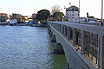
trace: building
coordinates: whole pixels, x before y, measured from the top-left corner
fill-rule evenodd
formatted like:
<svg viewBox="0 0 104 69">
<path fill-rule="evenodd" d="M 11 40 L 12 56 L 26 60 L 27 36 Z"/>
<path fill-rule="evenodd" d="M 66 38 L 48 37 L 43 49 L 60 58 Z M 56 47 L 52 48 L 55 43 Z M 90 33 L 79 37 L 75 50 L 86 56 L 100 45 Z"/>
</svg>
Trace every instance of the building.
<svg viewBox="0 0 104 69">
<path fill-rule="evenodd" d="M 75 6 L 70 6 L 72 7 L 66 8 L 66 20 L 72 22 L 79 22 L 79 8 Z"/>
<path fill-rule="evenodd" d="M 87 17 L 80 17 L 80 23 L 82 23 L 87 22 Z"/>
<path fill-rule="evenodd" d="M 33 20 L 30 16 L 28 19 L 28 22 L 31 22 Z"/>
<path fill-rule="evenodd" d="M 36 24 L 37 22 L 36 18 L 37 14 L 38 13 L 33 13 L 32 16 L 33 23 Z"/>
<path fill-rule="evenodd" d="M 24 22 L 28 22 L 28 16 L 22 16 L 22 20 L 23 24 Z"/>
<path fill-rule="evenodd" d="M 33 21 L 35 18 L 36 20 L 37 13 L 33 13 L 32 16 Z"/>
<path fill-rule="evenodd" d="M 11 15 L 11 19 L 16 19 L 18 23 L 22 22 L 22 15 L 20 14 L 14 14 L 14 13 Z"/>
<path fill-rule="evenodd" d="M 0 13 L 0 22 L 6 22 L 8 18 L 8 15 L 5 13 Z"/>
<path fill-rule="evenodd" d="M 97 22 L 97 18 L 96 18 L 93 16 L 89 16 L 89 13 L 87 13 L 87 22 Z"/>
</svg>

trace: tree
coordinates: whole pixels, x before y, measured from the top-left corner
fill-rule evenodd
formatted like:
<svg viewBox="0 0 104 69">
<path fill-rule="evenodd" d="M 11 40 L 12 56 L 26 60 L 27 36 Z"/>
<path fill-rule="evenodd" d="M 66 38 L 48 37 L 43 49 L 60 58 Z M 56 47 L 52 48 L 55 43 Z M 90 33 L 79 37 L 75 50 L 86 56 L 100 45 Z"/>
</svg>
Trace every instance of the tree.
<svg viewBox="0 0 104 69">
<path fill-rule="evenodd" d="M 63 16 L 64 16 L 63 12 L 55 12 L 53 15 L 53 17 L 54 19 L 59 21 L 62 20 Z"/>
<path fill-rule="evenodd" d="M 56 5 L 52 7 L 52 12 L 51 10 L 52 15 L 56 12 L 60 12 L 61 10 L 59 5 Z"/>
<path fill-rule="evenodd" d="M 38 13 L 36 17 L 36 18 L 38 21 L 47 20 L 47 19 L 50 15 L 50 11 L 45 9 L 38 11 Z"/>
</svg>

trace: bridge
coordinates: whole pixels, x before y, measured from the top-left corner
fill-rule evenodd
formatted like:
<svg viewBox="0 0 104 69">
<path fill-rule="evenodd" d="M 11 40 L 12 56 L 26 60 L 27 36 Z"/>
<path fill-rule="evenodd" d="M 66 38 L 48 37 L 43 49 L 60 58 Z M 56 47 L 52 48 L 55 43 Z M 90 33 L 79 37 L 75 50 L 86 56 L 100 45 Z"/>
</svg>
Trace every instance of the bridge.
<svg viewBox="0 0 104 69">
<path fill-rule="evenodd" d="M 76 23 L 60 22 L 56 22 L 48 21 L 48 31 L 50 35 L 51 39 L 51 40 L 54 44 L 54 52 L 58 53 L 62 53 L 64 52 L 66 57 L 67 63 L 66 67 L 68 68 L 66 69 L 104 69 L 104 27 L 102 26 L 93 25 L 83 24 Z"/>
</svg>

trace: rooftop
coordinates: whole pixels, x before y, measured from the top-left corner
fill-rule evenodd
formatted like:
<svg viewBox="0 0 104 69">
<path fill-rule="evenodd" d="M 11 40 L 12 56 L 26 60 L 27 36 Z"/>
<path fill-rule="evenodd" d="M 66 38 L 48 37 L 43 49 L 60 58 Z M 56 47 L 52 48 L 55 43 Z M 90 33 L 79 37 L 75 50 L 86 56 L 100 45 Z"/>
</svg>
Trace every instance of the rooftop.
<svg viewBox="0 0 104 69">
<path fill-rule="evenodd" d="M 66 11 L 79 11 L 79 8 L 75 6 L 71 6 L 71 7 L 66 8 Z"/>
</svg>

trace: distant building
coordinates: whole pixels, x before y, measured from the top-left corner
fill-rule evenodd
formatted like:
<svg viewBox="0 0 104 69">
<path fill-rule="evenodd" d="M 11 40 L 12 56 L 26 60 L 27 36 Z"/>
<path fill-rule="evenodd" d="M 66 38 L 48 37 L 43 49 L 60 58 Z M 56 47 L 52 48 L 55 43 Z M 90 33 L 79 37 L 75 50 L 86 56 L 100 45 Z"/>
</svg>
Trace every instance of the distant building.
<svg viewBox="0 0 104 69">
<path fill-rule="evenodd" d="M 5 13 L 0 13 L 0 22 L 6 22 L 8 18 L 8 15 Z"/>
<path fill-rule="evenodd" d="M 96 18 L 93 16 L 89 16 L 89 13 L 87 13 L 87 22 L 97 22 L 97 18 Z"/>
<path fill-rule="evenodd" d="M 85 17 L 80 17 L 80 22 L 82 23 L 87 22 L 87 18 Z"/>
<path fill-rule="evenodd" d="M 28 21 L 31 22 L 33 20 L 30 16 L 30 18 L 28 18 Z"/>
<path fill-rule="evenodd" d="M 22 20 L 23 24 L 24 22 L 28 22 L 28 16 L 22 16 Z"/>
<path fill-rule="evenodd" d="M 71 22 L 79 22 L 79 8 L 75 6 L 70 6 L 72 7 L 66 8 L 66 20 L 67 20 Z"/>
<path fill-rule="evenodd" d="M 11 16 L 11 19 L 16 19 L 18 23 L 22 22 L 22 15 L 18 14 L 14 14 L 14 12 Z"/>
<path fill-rule="evenodd" d="M 33 13 L 32 16 L 33 21 L 35 18 L 36 20 L 37 13 Z"/>
<path fill-rule="evenodd" d="M 38 23 L 36 19 L 37 13 L 33 13 L 32 15 L 32 19 L 34 24 L 37 23 Z"/>
</svg>

